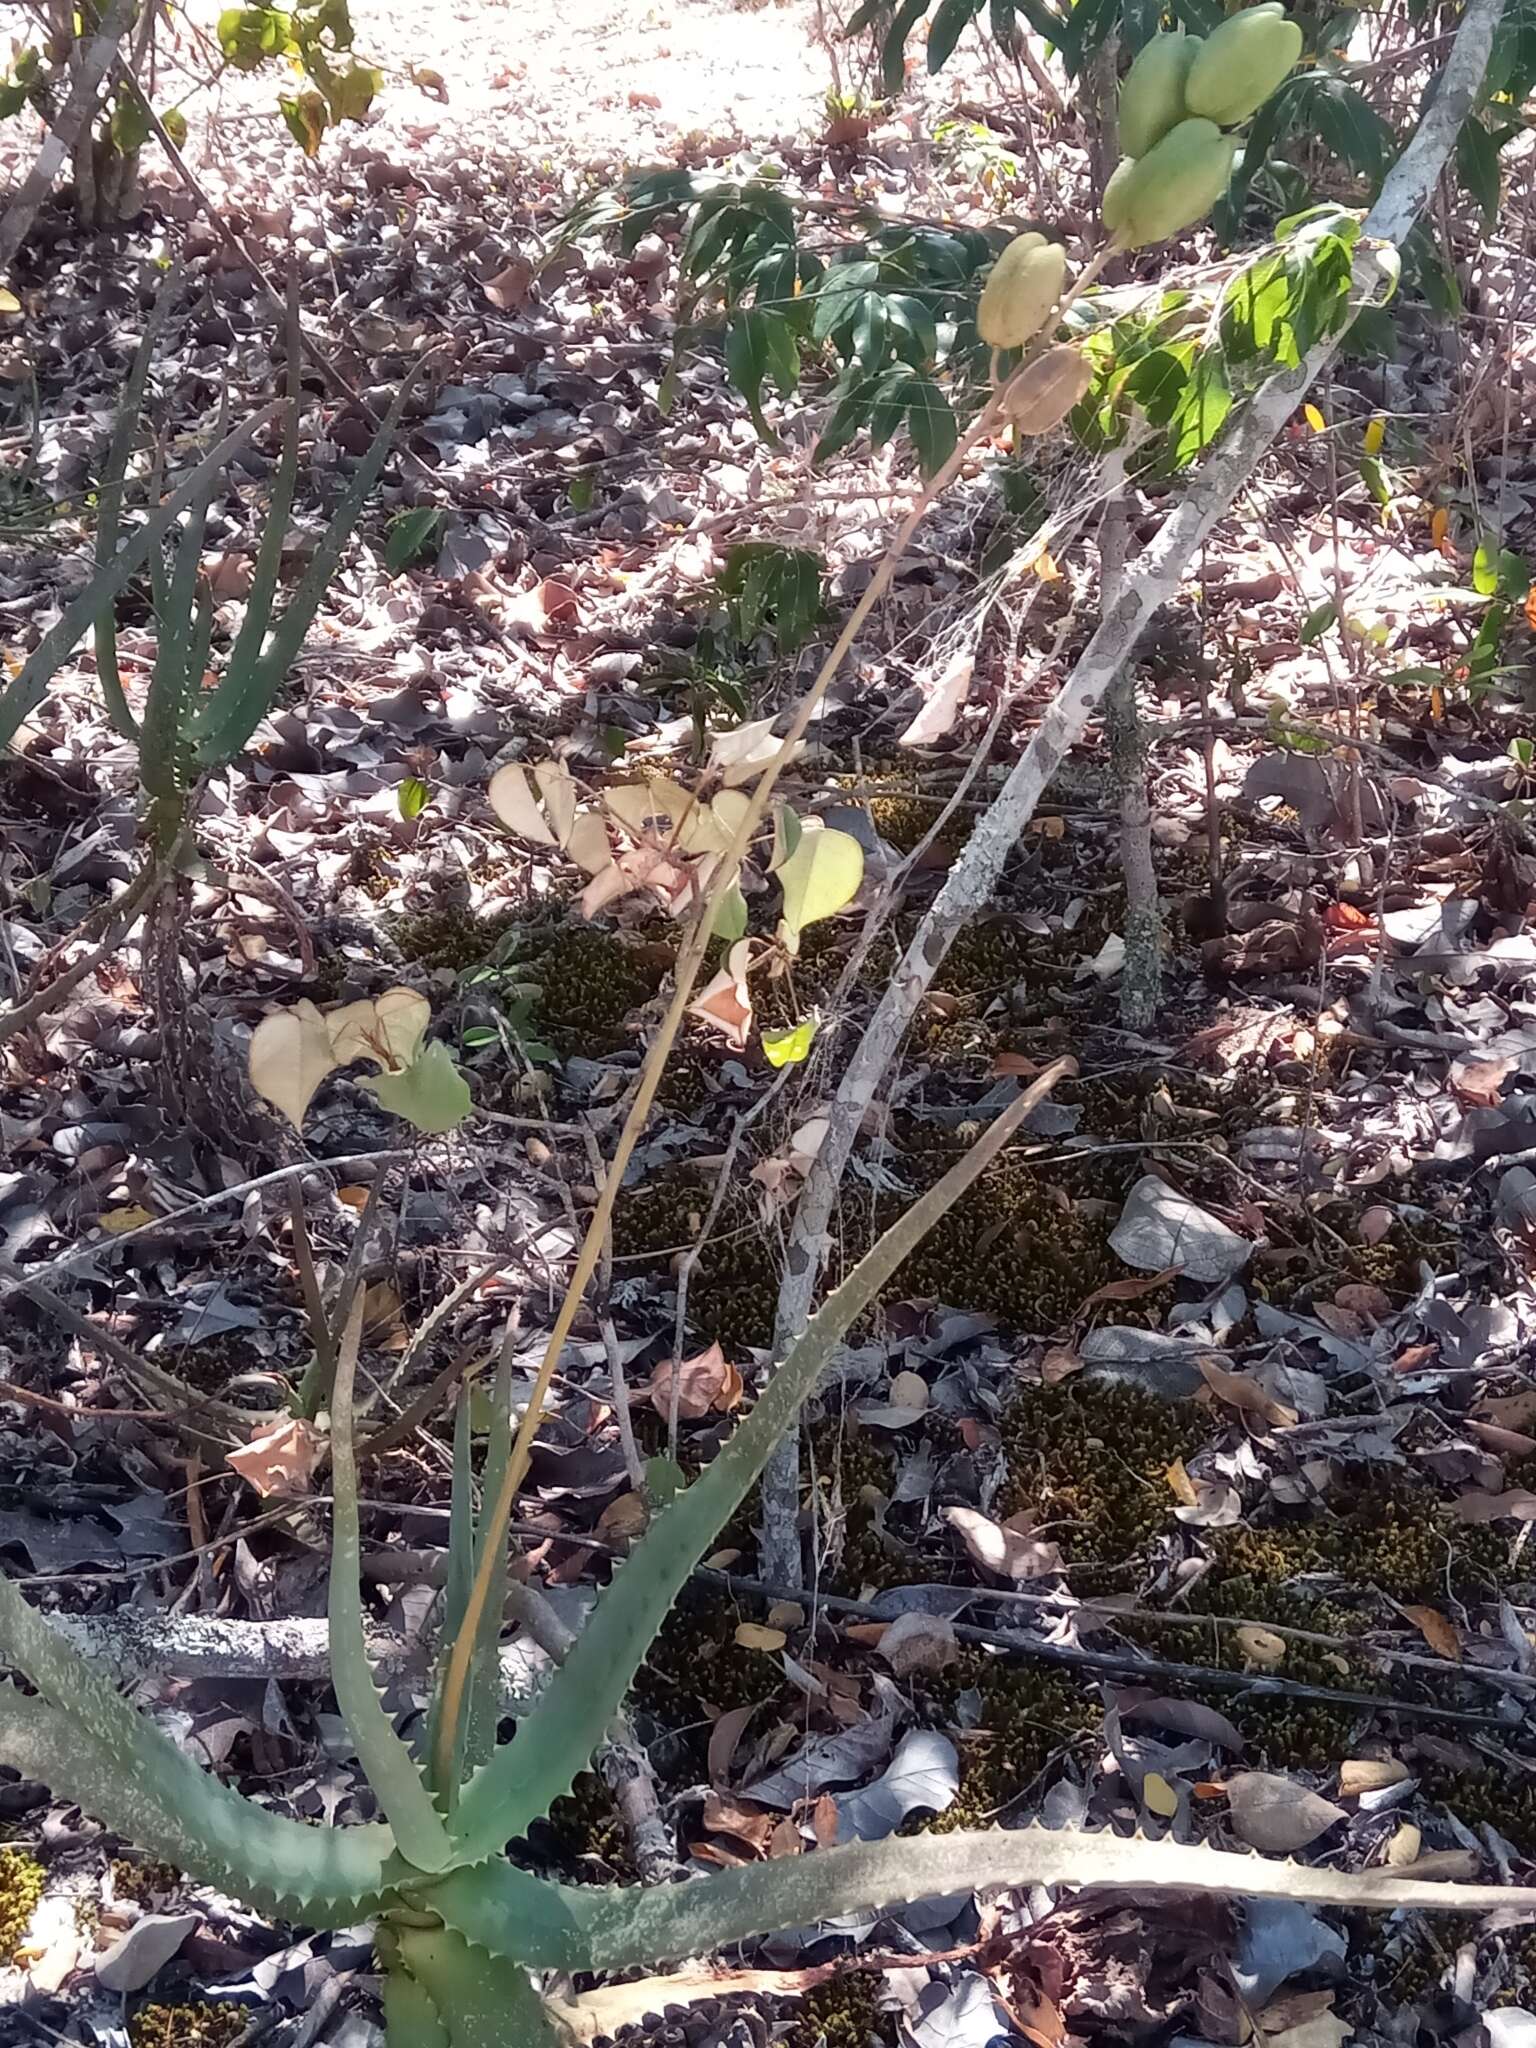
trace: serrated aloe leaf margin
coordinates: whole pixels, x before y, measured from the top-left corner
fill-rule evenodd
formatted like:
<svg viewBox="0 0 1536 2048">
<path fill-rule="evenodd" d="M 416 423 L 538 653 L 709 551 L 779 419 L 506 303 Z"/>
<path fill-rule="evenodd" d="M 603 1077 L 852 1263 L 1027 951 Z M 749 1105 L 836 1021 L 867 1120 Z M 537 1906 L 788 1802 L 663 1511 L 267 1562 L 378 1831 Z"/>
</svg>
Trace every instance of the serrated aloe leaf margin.
<svg viewBox="0 0 1536 2048">
<path fill-rule="evenodd" d="M 613 1971 L 709 1954 L 731 1943 L 856 1912 L 881 1912 L 923 1899 L 1000 1886 L 1051 1885 L 1197 1891 L 1235 1897 L 1265 1896 L 1347 1908 L 1536 1913 L 1536 1888 L 1442 1882 L 1377 1870 L 1349 1872 L 1164 1840 L 1032 1826 L 864 1842 L 744 1867 L 673 1886 L 576 1888 L 544 1884 L 550 1910 L 559 1903 L 578 1925 L 585 1968 Z M 525 1948 L 519 1889 L 505 1880 L 527 1877 L 504 1864 L 455 1873 L 429 1896 L 448 1924 L 471 1944 Z M 536 1934 L 525 1960 L 542 1967 L 577 1967 L 552 1953 Z"/>
<path fill-rule="evenodd" d="M 440 2026 L 446 2026 L 449 2048 L 569 2048 L 525 1971 L 501 1949 L 491 1951 L 470 1944 L 448 1928 L 394 1928 L 392 1946 L 399 1957 L 390 1974 L 401 1968 L 426 1993 Z M 391 2033 L 390 2048 L 403 2048 Z"/>
<path fill-rule="evenodd" d="M 996 1155 L 1029 1111 L 1072 1064 L 1062 1060 L 1042 1075 L 990 1127 L 946 1175 L 913 1204 L 828 1298 L 776 1371 L 749 1416 L 703 1474 L 661 1513 L 599 1602 L 573 1648 L 509 1744 L 466 1787 L 450 1826 L 473 1857 L 491 1856 L 566 1792 L 597 1747 L 681 1587 L 748 1490 L 822 1375 L 844 1333 L 888 1278 Z"/>
<path fill-rule="evenodd" d="M 393 1841 L 386 1828 L 318 1829 L 269 1813 L 211 1777 L 129 1704 L 31 1609 L 10 1583 L 0 1578 L 0 1660 L 13 1661 L 46 1696 L 37 1699 L 0 1684 L 0 1756 L 6 1765 L 46 1785 L 122 1835 L 217 1888 L 312 1926 L 352 1925 L 375 1910 L 388 1886 Z"/>
<path fill-rule="evenodd" d="M 363 1291 L 358 1290 L 339 1349 L 331 1398 L 333 1497 L 333 1540 L 329 1592 L 330 1653 L 333 1688 L 361 1765 L 393 1831 L 401 1855 L 422 1872 L 442 1871 L 454 1860 L 454 1848 L 407 1746 L 399 1738 L 380 1698 L 367 1657 L 361 1610 L 359 1512 L 352 1401 L 364 1313 Z"/>
</svg>

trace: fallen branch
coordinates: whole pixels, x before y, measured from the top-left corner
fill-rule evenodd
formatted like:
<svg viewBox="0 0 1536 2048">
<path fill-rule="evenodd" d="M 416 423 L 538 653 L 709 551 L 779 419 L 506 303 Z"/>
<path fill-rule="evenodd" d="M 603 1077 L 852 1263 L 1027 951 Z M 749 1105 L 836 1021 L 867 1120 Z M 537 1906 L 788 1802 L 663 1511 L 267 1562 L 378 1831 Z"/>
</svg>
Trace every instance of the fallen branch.
<svg viewBox="0 0 1536 2048">
<path fill-rule="evenodd" d="M 775 1322 L 773 1356 L 781 1359 L 809 1319 L 842 1175 L 861 1122 L 949 947 L 994 891 L 1008 856 L 1055 774 L 1160 606 L 1174 597 L 1188 565 L 1343 340 L 1346 330 L 1315 345 L 1295 368 L 1276 374 L 1256 392 L 1228 440 L 1217 450 L 1125 578 L 1123 587 L 989 810 L 982 815 L 887 987 L 839 1085 L 827 1132 L 794 1212 Z M 1488 61 L 1501 0 L 1471 0 L 1428 110 L 1365 221 L 1353 264 L 1353 294 L 1360 308 L 1379 302 L 1396 279 L 1393 258 L 1432 192 L 1473 104 Z M 764 1575 L 795 1587 L 804 1581 L 797 1521 L 799 1444 L 792 1430 L 762 1475 L 762 1552 Z"/>
<path fill-rule="evenodd" d="M 331 1672 L 328 1622 L 324 1617 L 265 1621 L 245 1621 L 127 1609 L 96 1615 L 50 1615 L 51 1623 L 80 1652 L 124 1686 L 150 1679 L 183 1681 L 249 1679 L 268 1681 L 329 1683 Z M 434 1649 L 430 1636 L 411 1641 L 387 1631 L 372 1631 L 368 1641 L 368 1656 L 380 1683 L 419 1682 L 423 1690 L 430 1686 Z M 501 1647 L 502 1711 L 513 1716 L 528 1711 L 542 1676 L 542 1660 L 530 1656 L 527 1645 L 516 1641 Z"/>
</svg>

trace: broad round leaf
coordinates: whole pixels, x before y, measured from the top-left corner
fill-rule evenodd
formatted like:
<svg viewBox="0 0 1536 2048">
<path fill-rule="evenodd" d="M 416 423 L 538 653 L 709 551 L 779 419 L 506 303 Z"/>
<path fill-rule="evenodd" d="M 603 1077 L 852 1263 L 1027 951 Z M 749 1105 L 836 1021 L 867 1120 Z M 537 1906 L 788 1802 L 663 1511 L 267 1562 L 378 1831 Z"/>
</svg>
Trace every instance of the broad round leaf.
<svg viewBox="0 0 1536 2048">
<path fill-rule="evenodd" d="M 384 1108 L 403 1118 L 424 1134 L 443 1134 L 456 1128 L 472 1107 L 469 1086 L 453 1061 L 446 1045 L 441 1040 L 430 1043 L 411 1066 L 400 1072 L 366 1078 L 365 1084 Z"/>
<path fill-rule="evenodd" d="M 813 1014 L 785 1030 L 772 1031 L 764 1030 L 761 1034 L 761 1042 L 765 1055 L 772 1066 L 778 1068 L 803 1062 L 808 1056 L 819 1025 L 819 1017 Z"/>
<path fill-rule="evenodd" d="M 335 1064 L 344 1065 L 360 1058 L 368 1058 L 387 1071 L 399 1072 L 409 1068 L 416 1059 L 430 1021 L 430 1005 L 425 997 L 406 987 L 397 987 L 384 991 L 378 998 L 361 1000 L 325 1014 L 325 1020 Z"/>
<path fill-rule="evenodd" d="M 312 1002 L 305 999 L 291 1010 L 276 1012 L 262 1019 L 253 1032 L 248 1055 L 248 1071 L 253 1087 L 299 1130 L 312 1097 L 325 1079 L 342 1063 L 335 1056 L 326 1020 Z"/>
<path fill-rule="evenodd" d="M 854 899 L 863 878 L 864 858 L 860 843 L 850 835 L 825 827 L 813 830 L 806 827 L 794 851 L 777 872 L 784 896 L 779 936 L 791 954 L 797 952 L 800 934 L 807 925 L 836 915 Z"/>
</svg>

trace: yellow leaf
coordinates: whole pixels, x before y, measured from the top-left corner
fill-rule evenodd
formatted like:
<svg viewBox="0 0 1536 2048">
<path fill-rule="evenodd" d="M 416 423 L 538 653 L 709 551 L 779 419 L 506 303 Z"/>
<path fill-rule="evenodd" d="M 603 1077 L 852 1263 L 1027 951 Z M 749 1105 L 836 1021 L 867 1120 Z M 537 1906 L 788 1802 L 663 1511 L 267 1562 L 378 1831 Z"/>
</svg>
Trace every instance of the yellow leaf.
<svg viewBox="0 0 1536 2048">
<path fill-rule="evenodd" d="M 1442 546 L 1448 533 L 1450 518 L 1448 508 L 1442 506 L 1436 508 L 1431 518 L 1431 543 L 1437 548 Z"/>
<path fill-rule="evenodd" d="M 1406 1766 L 1394 1758 L 1359 1758 L 1346 1760 L 1340 1765 L 1338 1795 L 1342 1798 L 1353 1798 L 1404 1782 L 1410 1774 Z"/>
<path fill-rule="evenodd" d="M 1325 430 L 1326 422 L 1322 412 L 1313 404 L 1309 403 L 1304 406 L 1303 411 L 1305 419 L 1314 432 L 1320 433 Z"/>
<path fill-rule="evenodd" d="M 1181 1505 L 1194 1508 L 1198 1502 L 1197 1492 L 1189 1476 L 1183 1460 L 1179 1458 L 1166 1468 L 1165 1478 L 1172 1492 Z"/>
<path fill-rule="evenodd" d="M 798 953 L 800 933 L 807 925 L 836 915 L 852 901 L 863 879 L 864 862 L 862 846 L 853 836 L 828 827 L 814 828 L 807 820 L 795 850 L 777 872 L 784 896 L 778 936 L 790 954 Z"/>
<path fill-rule="evenodd" d="M 0 314 L 9 315 L 20 313 L 22 308 L 19 298 L 7 288 L 0 287 Z"/>
<path fill-rule="evenodd" d="M 128 1205 L 102 1213 L 97 1219 L 101 1228 L 109 1234 L 116 1235 L 140 1228 L 154 1220 L 153 1213 L 138 1205 Z"/>
<path fill-rule="evenodd" d="M 1048 550 L 1042 550 L 1032 566 L 1036 576 L 1040 581 L 1053 582 L 1062 579 L 1062 571 Z"/>
<path fill-rule="evenodd" d="M 395 986 L 374 999 L 363 999 L 326 1013 L 324 1018 L 336 1064 L 345 1065 L 359 1058 L 369 1058 L 385 1071 L 402 1072 L 415 1062 L 430 1021 L 430 1005 L 425 997 L 407 987 Z"/>
<path fill-rule="evenodd" d="M 1364 435 L 1364 452 L 1369 456 L 1377 456 L 1383 444 L 1385 429 L 1385 422 L 1379 418 L 1373 418 L 1367 425 Z"/>
<path fill-rule="evenodd" d="M 1287 1652 L 1286 1640 L 1272 1631 L 1252 1624 L 1237 1628 L 1235 1634 L 1246 1664 L 1251 1668 L 1271 1668 L 1284 1662 Z"/>
<path fill-rule="evenodd" d="M 275 1012 L 263 1018 L 253 1031 L 248 1054 L 248 1073 L 254 1089 L 299 1129 L 314 1092 L 338 1065 L 326 1020 L 312 1002 L 305 998 L 289 1010 Z"/>
<path fill-rule="evenodd" d="M 1178 1792 L 1168 1779 L 1156 1772 L 1148 1772 L 1142 1782 L 1142 1797 L 1147 1810 L 1163 1818 L 1173 1818 L 1180 1808 Z"/>
<path fill-rule="evenodd" d="M 1420 1853 L 1422 1838 L 1421 1830 L 1412 1823 L 1404 1822 L 1394 1834 L 1387 1847 L 1385 1861 L 1387 1868 L 1401 1869 L 1409 1867 L 1417 1861 Z"/>
<path fill-rule="evenodd" d="M 820 1018 L 813 1014 L 785 1030 L 772 1031 L 764 1030 L 761 1034 L 761 1045 L 770 1065 L 778 1068 L 803 1062 L 807 1057 L 815 1037 Z"/>
<path fill-rule="evenodd" d="M 783 1649 L 787 1640 L 784 1630 L 751 1623 L 742 1623 L 735 1629 L 734 1640 L 739 1647 L 771 1653 Z"/>
</svg>

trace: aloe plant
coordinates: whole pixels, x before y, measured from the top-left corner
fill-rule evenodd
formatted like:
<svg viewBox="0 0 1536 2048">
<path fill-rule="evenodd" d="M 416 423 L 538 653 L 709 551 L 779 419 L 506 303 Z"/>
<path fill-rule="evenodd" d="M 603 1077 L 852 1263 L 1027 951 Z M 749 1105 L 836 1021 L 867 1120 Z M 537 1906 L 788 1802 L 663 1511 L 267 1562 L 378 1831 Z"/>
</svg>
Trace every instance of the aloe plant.
<svg viewBox="0 0 1536 2048">
<path fill-rule="evenodd" d="M 332 1401 L 335 1520 L 329 1607 L 334 1690 L 383 1820 L 338 1829 L 285 1820 L 216 1782 L 124 1700 L 8 1583 L 0 1580 L 0 1649 L 37 1691 L 0 1686 L 0 1755 L 199 1880 L 308 1926 L 349 1926 L 375 1916 L 390 2048 L 480 2048 L 561 2038 L 530 1973 L 627 1968 L 691 1955 L 784 1926 L 997 1882 L 1120 1882 L 1287 1896 L 1350 1905 L 1435 1905 L 1461 1911 L 1536 1905 L 1536 1892 L 1343 1874 L 1073 1830 L 959 1833 L 823 1850 L 658 1889 L 564 1887 L 517 1867 L 503 1850 L 568 1789 L 601 1741 L 671 1604 L 820 1378 L 843 1334 L 886 1279 L 991 1160 L 1066 1062 L 1022 1096 L 874 1248 L 827 1300 L 723 1452 L 659 1511 L 510 1744 L 496 1748 L 496 1627 L 479 1621 L 457 1726 L 441 1725 L 457 1692 L 439 1688 L 425 1766 L 399 1738 L 379 1698 L 364 1647 L 359 1581 L 359 1527 L 351 1406 L 362 1320 L 360 1303 L 344 1336 Z M 457 1429 L 445 1636 L 472 1623 L 471 1580 L 489 1545 L 501 1571 L 507 1526 L 472 1513 L 467 1419 Z M 495 1495 L 510 1443 L 505 1381 L 487 1456 L 485 1498 Z"/>
<path fill-rule="evenodd" d="M 138 748 L 148 838 L 155 854 L 168 854 L 182 831 L 188 793 L 198 776 L 226 764 L 240 752 L 272 704 L 305 638 L 366 497 L 382 470 L 412 378 L 407 376 L 337 506 L 294 594 L 276 619 L 274 609 L 298 471 L 300 337 L 296 297 L 290 291 L 287 326 L 288 391 L 286 399 L 226 436 L 151 517 L 119 546 L 125 474 L 142 425 L 144 399 L 156 341 L 180 282 L 174 270 L 163 283 L 130 370 L 100 485 L 95 576 L 0 698 L 0 747 L 8 743 L 88 628 L 94 628 L 97 671 L 114 728 Z M 211 687 L 204 684 L 212 653 L 213 595 L 199 571 L 209 512 L 231 458 L 279 411 L 283 420 L 282 447 L 242 623 Z M 148 566 L 157 622 L 157 651 L 141 717 L 134 717 L 118 668 L 114 604 L 128 580 Z"/>
</svg>

